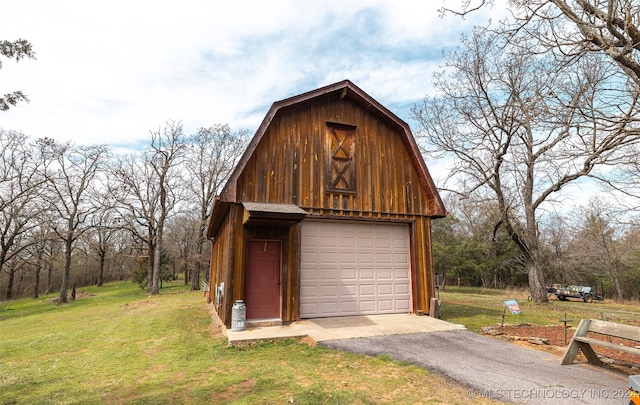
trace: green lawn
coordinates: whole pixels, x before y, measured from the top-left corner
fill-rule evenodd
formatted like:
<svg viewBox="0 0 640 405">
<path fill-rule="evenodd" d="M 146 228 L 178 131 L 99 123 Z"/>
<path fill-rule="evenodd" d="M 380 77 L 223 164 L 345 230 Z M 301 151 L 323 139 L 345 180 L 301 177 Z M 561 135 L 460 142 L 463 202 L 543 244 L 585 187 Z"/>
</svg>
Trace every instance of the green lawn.
<svg viewBox="0 0 640 405">
<path fill-rule="evenodd" d="M 468 402 L 466 389 L 417 367 L 385 357 L 374 358 L 333 351 L 292 340 L 233 348 L 213 328 L 206 302 L 201 293 L 188 291 L 179 280 L 162 288 L 160 295 L 151 297 L 130 282 L 111 283 L 101 288 L 91 287 L 82 289 L 90 296 L 79 293 L 79 299 L 67 305 L 58 306 L 47 297 L 39 300 L 25 299 L 2 303 L 0 307 L 0 404 L 198 404 L 203 403 L 228 404 L 463 404 Z M 501 312 L 498 304 L 490 316 Z M 484 399 L 473 403 L 491 403 Z"/>
</svg>

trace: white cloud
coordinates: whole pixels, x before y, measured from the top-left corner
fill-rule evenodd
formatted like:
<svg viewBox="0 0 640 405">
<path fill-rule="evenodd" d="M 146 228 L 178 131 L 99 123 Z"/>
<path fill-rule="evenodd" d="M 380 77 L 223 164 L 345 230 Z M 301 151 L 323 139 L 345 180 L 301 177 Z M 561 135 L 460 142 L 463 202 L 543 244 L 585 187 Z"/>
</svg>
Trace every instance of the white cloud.
<svg viewBox="0 0 640 405">
<path fill-rule="evenodd" d="M 0 91 L 23 90 L 32 101 L 0 114 L 0 127 L 20 130 L 33 137 L 49 137 L 81 143 L 133 144 L 148 138 L 148 133 L 169 119 L 182 120 L 187 130 L 216 123 L 228 123 L 234 128 L 256 129 L 270 105 L 275 101 L 344 79 L 349 79 L 404 119 L 408 117 L 408 106 L 420 100 L 431 88 L 431 72 L 437 67 L 442 48 L 458 43 L 464 21 L 452 17 L 440 19 L 436 11 L 441 2 L 407 1 L 309 1 L 291 0 L 216 2 L 195 0 L 173 1 L 115 1 L 107 2 L 23 0 L 4 5 L 0 23 L 2 39 L 12 40 L 23 37 L 35 46 L 38 60 L 6 61 L 0 71 Z M 486 14 L 477 14 L 476 21 L 486 21 Z"/>
</svg>

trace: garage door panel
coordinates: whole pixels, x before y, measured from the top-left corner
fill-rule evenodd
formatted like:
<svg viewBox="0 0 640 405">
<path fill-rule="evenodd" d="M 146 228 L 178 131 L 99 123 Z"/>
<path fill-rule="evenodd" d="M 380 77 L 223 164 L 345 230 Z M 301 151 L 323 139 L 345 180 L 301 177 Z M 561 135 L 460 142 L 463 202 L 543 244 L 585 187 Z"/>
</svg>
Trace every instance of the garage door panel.
<svg viewBox="0 0 640 405">
<path fill-rule="evenodd" d="M 376 285 L 366 284 L 364 285 L 360 285 L 358 289 L 358 295 L 361 297 L 371 296 L 375 296 L 376 294 Z"/>
<path fill-rule="evenodd" d="M 301 286 L 300 290 L 301 296 L 313 297 L 317 297 L 318 295 L 319 288 L 316 286 L 312 285 L 309 285 L 305 286 Z"/>
<path fill-rule="evenodd" d="M 341 284 L 338 288 L 340 292 L 340 297 L 344 299 L 351 299 L 351 298 L 356 296 L 357 294 L 358 289 L 358 285 L 354 283 L 350 283 L 352 284 Z"/>
<path fill-rule="evenodd" d="M 396 300 L 394 304 L 395 308 L 400 309 L 404 309 L 405 312 L 409 312 L 410 310 L 410 301 L 408 300 Z"/>
<path fill-rule="evenodd" d="M 361 312 L 372 313 L 376 311 L 377 309 L 376 301 L 374 300 L 365 301 L 367 300 L 361 300 L 360 303 L 360 308 L 359 308 Z"/>
<path fill-rule="evenodd" d="M 406 255 L 394 253 L 392 257 L 393 263 L 396 264 L 405 264 L 408 262 L 408 258 Z"/>
<path fill-rule="evenodd" d="M 397 280 L 402 280 L 404 279 L 408 280 L 409 276 L 406 272 L 404 268 L 395 268 L 394 270 L 393 268 L 394 275 L 394 279 Z"/>
<path fill-rule="evenodd" d="M 315 251 L 304 251 L 303 249 L 302 253 L 302 257 L 303 256 L 305 260 L 311 263 L 318 263 L 320 259 L 319 253 Z"/>
<path fill-rule="evenodd" d="M 338 246 L 341 246 L 347 248 L 357 248 L 357 242 L 356 244 L 357 239 L 352 236 L 354 235 L 351 235 L 347 236 L 341 236 L 337 238 Z"/>
<path fill-rule="evenodd" d="M 378 303 L 380 312 L 381 311 L 390 311 L 394 310 L 395 306 L 394 304 L 395 304 L 394 300 L 379 300 Z"/>
<path fill-rule="evenodd" d="M 336 255 L 338 255 L 338 262 L 341 264 L 345 264 L 356 263 L 357 253 L 354 251 L 349 251 L 345 252 L 340 252 Z"/>
<path fill-rule="evenodd" d="M 358 272 L 356 268 L 352 268 L 348 269 L 341 269 L 340 272 L 341 280 L 356 280 L 358 277 Z"/>
<path fill-rule="evenodd" d="M 342 301 L 338 307 L 334 308 L 334 310 L 328 313 L 328 316 L 334 316 L 333 314 L 342 310 L 344 310 L 349 313 L 357 312 L 358 310 L 358 301 L 354 300 L 344 300 L 346 301 Z"/>
<path fill-rule="evenodd" d="M 358 252 L 358 262 L 361 264 L 367 263 L 371 263 L 371 264 L 375 263 L 374 257 L 375 257 L 374 253 L 370 252 L 365 252 L 367 253 L 362 252 Z"/>
<path fill-rule="evenodd" d="M 320 258 L 319 262 L 323 264 L 336 264 L 337 262 L 337 254 L 338 254 L 335 250 L 331 249 L 332 250 L 326 250 L 325 253 Z"/>
<path fill-rule="evenodd" d="M 409 285 L 405 285 L 398 284 L 393 287 L 393 293 L 397 295 L 405 295 L 410 293 L 408 286 Z"/>
<path fill-rule="evenodd" d="M 378 277 L 376 278 L 379 280 L 392 280 L 393 278 L 393 274 L 395 273 L 393 270 L 384 268 L 380 268 L 377 272 Z"/>
<path fill-rule="evenodd" d="M 403 239 L 398 238 L 394 238 L 393 240 L 392 247 L 395 248 L 407 248 L 407 244 L 405 240 Z"/>
<path fill-rule="evenodd" d="M 359 275 L 359 279 L 362 280 L 374 280 L 376 271 L 372 268 L 360 268 Z"/>
<path fill-rule="evenodd" d="M 357 239 L 356 247 L 359 249 L 370 249 L 374 247 L 374 239 L 367 236 L 368 237 L 362 237 L 361 235 L 361 237 Z"/>
<path fill-rule="evenodd" d="M 322 282 L 338 280 L 338 276 L 339 270 L 334 268 L 321 268 L 319 274 L 319 278 Z"/>
<path fill-rule="evenodd" d="M 319 290 L 319 297 L 324 299 L 331 298 L 336 298 L 340 296 L 339 290 L 340 286 L 333 284 L 329 285 L 321 285 L 321 286 Z"/>
<path fill-rule="evenodd" d="M 391 246 L 391 242 L 388 238 L 384 238 L 378 237 L 380 238 L 376 238 L 375 243 L 375 247 L 381 249 L 388 248 Z"/>
<path fill-rule="evenodd" d="M 391 255 L 388 253 L 376 253 L 375 256 L 375 262 L 378 264 L 387 264 L 392 263 L 391 259 Z"/>
<path fill-rule="evenodd" d="M 301 280 L 300 311 L 303 318 L 385 313 L 401 313 L 410 312 L 411 297 L 409 259 L 409 238 L 407 225 L 316 221 L 305 221 L 302 225 L 301 256 Z"/>
</svg>

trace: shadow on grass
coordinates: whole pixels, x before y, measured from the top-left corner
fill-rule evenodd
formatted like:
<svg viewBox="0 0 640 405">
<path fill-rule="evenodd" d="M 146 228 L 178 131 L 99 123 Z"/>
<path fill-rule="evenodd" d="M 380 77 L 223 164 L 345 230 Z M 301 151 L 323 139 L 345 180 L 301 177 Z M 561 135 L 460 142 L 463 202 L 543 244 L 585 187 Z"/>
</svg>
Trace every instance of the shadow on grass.
<svg viewBox="0 0 640 405">
<path fill-rule="evenodd" d="M 483 296 L 502 296 L 506 293 L 504 289 L 496 289 L 484 287 L 452 286 L 448 285 L 445 289 L 440 290 L 443 295 L 447 293 L 451 293 L 453 294 L 457 293 L 466 294 L 473 294 Z"/>
<path fill-rule="evenodd" d="M 502 311 L 495 309 L 491 309 L 484 307 L 474 306 L 462 304 L 451 303 L 443 302 L 441 306 L 442 320 L 472 317 L 501 317 L 503 313 Z"/>
<path fill-rule="evenodd" d="M 35 299 L 22 299 L 14 301 L 8 301 L 0 304 L 0 321 L 18 317 L 23 317 L 31 315 L 36 315 L 57 310 L 59 307 L 55 301 L 58 296 L 57 294 L 51 294 Z"/>
</svg>

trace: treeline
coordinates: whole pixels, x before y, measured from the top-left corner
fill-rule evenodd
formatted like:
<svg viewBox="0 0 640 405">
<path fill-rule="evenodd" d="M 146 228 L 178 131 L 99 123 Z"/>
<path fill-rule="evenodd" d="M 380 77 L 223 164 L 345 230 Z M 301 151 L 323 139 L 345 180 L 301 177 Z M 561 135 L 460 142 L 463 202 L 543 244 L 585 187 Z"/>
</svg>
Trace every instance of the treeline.
<svg viewBox="0 0 640 405">
<path fill-rule="evenodd" d="M 186 135 L 180 122 L 168 122 L 164 127 L 150 134 L 149 143 L 141 150 L 126 154 L 115 154 L 105 145 L 81 145 L 44 138 L 34 139 L 16 131 L 0 129 L 0 295 L 4 299 L 60 292 L 59 301 L 65 302 L 74 286 L 99 285 L 105 282 L 132 278 L 152 294 L 158 293 L 162 282 L 184 274 L 184 282 L 197 290 L 209 264 L 209 245 L 206 240 L 207 218 L 215 196 L 226 181 L 248 141 L 246 130 L 233 132 L 228 125 L 214 125 Z M 547 283 L 604 283 L 607 298 L 640 299 L 640 223 L 616 212 L 599 200 L 594 200 L 584 207 L 561 214 L 547 215 L 538 227 L 542 265 Z M 442 283 L 494 287 L 527 286 L 526 260 L 500 224 L 500 208 L 490 203 L 450 198 L 446 202 L 450 216 L 433 221 L 433 251 L 436 270 Z"/>
<path fill-rule="evenodd" d="M 246 131 L 232 131 L 228 125 L 219 124 L 200 128 L 192 134 L 185 134 L 182 123 L 170 121 L 158 130 L 150 132 L 149 144 L 144 149 L 125 154 L 115 154 L 105 145 L 79 145 L 69 142 L 62 143 L 48 138 L 34 139 L 13 130 L 0 129 L 0 294 L 5 299 L 59 292 L 59 302 L 67 302 L 74 287 L 95 284 L 132 277 L 152 294 L 157 294 L 163 280 L 176 278 L 178 274 L 184 274 L 185 284 L 190 283 L 193 289 L 200 289 L 200 280 L 208 265 L 209 256 L 206 235 L 207 216 L 215 196 L 230 174 L 247 141 Z"/>
<path fill-rule="evenodd" d="M 622 215 L 611 206 L 598 199 L 593 199 L 586 205 L 564 213 L 549 215 L 539 224 L 540 248 L 545 279 L 549 283 L 598 285 L 602 284 L 605 290 L 605 299 L 640 299 L 640 222 Z M 500 215 L 497 206 L 487 203 L 483 205 L 451 199 L 447 201 L 447 208 L 453 213 L 446 218 L 433 221 L 433 250 L 435 267 L 439 273 L 440 286 L 453 285 L 464 285 L 500 288 L 529 286 L 525 261 L 513 241 L 504 230 L 496 226 Z"/>
</svg>

